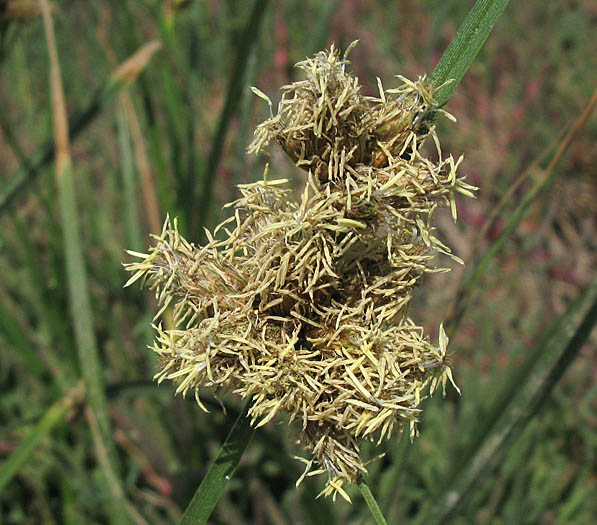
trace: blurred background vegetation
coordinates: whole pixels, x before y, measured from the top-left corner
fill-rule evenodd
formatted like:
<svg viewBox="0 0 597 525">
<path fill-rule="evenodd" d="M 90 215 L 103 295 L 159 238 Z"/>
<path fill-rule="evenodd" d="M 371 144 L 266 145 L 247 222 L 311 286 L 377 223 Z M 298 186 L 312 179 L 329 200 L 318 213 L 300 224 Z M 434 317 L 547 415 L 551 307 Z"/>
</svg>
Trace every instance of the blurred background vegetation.
<svg viewBox="0 0 597 525">
<path fill-rule="evenodd" d="M 247 89 L 253 84 L 277 101 L 277 87 L 298 78 L 292 64 L 334 42 L 342 48 L 359 38 L 350 59 L 367 95 L 377 92 L 376 75 L 390 88 L 397 73 L 412 78 L 431 71 L 472 4 L 468 1 L 446 0 L 246 1 L 54 0 L 52 10 L 70 126 L 75 194 L 87 275 L 80 287 L 88 287 L 99 367 L 92 367 L 78 348 L 74 324 L 83 311 L 70 309 L 64 233 L 53 163 L 53 136 L 48 53 L 41 16 L 14 16 L 13 7 L 35 7 L 35 1 L 0 0 L 0 523 L 177 522 L 240 410 L 238 399 L 225 398 L 226 414 L 208 393 L 204 397 L 212 413 L 204 414 L 192 399 L 174 398 L 172 385 L 151 383 L 158 364 L 151 350 L 154 299 L 135 287 L 123 289 L 125 248 L 143 251 L 167 214 L 179 217 L 186 238 L 201 242 L 203 226 L 213 226 L 226 215 L 221 206 L 236 196 L 234 185 L 260 179 L 266 159 L 244 155 L 255 125 L 268 115 L 268 108 Z M 370 459 L 385 451 L 387 456 L 370 464 L 369 485 L 390 522 L 430 523 L 454 518 L 459 523 L 594 523 L 597 519 L 597 343 L 590 324 L 580 325 L 580 318 L 596 295 L 597 243 L 597 121 L 578 119 L 588 106 L 596 86 L 597 8 L 592 0 L 561 0 L 553 2 L 512 2 L 446 108 L 459 120 L 438 123 L 444 154 L 465 155 L 462 171 L 480 190 L 477 200 L 460 199 L 457 225 L 444 213 L 438 215 L 439 236 L 468 264 L 447 274 L 431 275 L 417 292 L 413 315 L 436 339 L 439 322 L 451 320 L 454 375 L 464 395 L 427 400 L 419 438 L 413 444 L 398 435 L 382 448 L 363 444 Z M 371 518 L 357 490 L 349 491 L 354 503 L 315 499 L 324 481 L 310 477 L 297 490 L 294 484 L 301 472 L 294 429 L 272 422 L 257 431 L 212 518 L 213 523 L 369 523 Z M 110 424 L 108 437 L 100 432 L 78 380 L 95 373 Z M 115 82 L 114 70 L 144 45 L 157 39 L 162 46 L 139 71 L 127 69 L 131 82 Z M 291 177 L 298 192 L 306 179 L 280 153 L 272 152 L 270 174 Z M 477 283 L 466 285 L 480 261 L 485 272 Z"/>
</svg>

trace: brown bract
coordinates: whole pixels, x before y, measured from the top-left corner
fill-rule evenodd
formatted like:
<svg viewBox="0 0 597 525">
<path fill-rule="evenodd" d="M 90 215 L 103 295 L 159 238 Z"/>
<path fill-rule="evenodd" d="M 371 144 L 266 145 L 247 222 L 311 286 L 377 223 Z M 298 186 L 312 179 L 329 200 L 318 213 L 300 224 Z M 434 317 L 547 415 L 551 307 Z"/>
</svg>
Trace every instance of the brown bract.
<svg viewBox="0 0 597 525">
<path fill-rule="evenodd" d="M 435 111 L 432 88 L 424 77 L 414 83 L 402 78 L 400 88 L 380 92 L 379 98 L 361 96 L 358 79 L 345 71 L 349 63 L 334 47 L 298 64 L 305 73 L 305 80 L 283 87 L 278 112 L 257 128 L 250 152 L 260 152 L 271 142 L 281 146 L 297 166 L 307 171 L 307 183 L 298 203 L 281 180 L 271 180 L 267 172 L 261 182 L 239 186 L 242 197 L 232 204 L 233 216 L 215 229 L 204 246 L 196 246 L 182 238 L 169 219 L 148 254 L 134 254 L 143 260 L 125 266 L 134 273 L 129 284 L 138 279 L 155 291 L 162 310 L 172 305 L 176 330 L 163 330 L 159 325 L 153 349 L 160 355 L 162 367 L 156 378 L 175 380 L 181 394 L 193 389 L 199 403 L 198 388 L 232 392 L 251 399 L 250 417 L 259 427 L 283 412 L 288 421 L 298 420 L 305 446 L 312 454 L 305 473 L 328 472 L 328 482 L 323 494 L 345 494 L 342 483 L 353 483 L 365 469 L 357 441 L 363 438 L 381 441 L 408 426 L 414 437 L 422 399 L 439 384 L 453 379 L 446 361 L 447 338 L 441 326 L 439 345 L 434 345 L 407 313 L 413 290 L 427 271 L 443 271 L 428 265 L 437 252 L 453 255 L 434 235 L 431 220 L 435 207 L 449 205 L 455 214 L 454 191 L 470 195 L 473 188 L 456 175 L 460 160 L 443 159 L 431 120 Z M 435 161 L 422 155 L 420 145 L 430 135 L 438 148 Z"/>
</svg>

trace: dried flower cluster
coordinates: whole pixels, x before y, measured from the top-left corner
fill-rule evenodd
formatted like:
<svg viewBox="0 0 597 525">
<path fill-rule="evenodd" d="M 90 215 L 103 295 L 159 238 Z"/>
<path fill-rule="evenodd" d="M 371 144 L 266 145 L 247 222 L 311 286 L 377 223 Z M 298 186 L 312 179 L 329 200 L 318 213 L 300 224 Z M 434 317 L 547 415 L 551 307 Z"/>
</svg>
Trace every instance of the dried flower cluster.
<svg viewBox="0 0 597 525">
<path fill-rule="evenodd" d="M 407 425 L 414 436 L 421 400 L 439 384 L 453 380 L 446 359 L 447 337 L 440 326 L 439 346 L 433 345 L 406 312 L 414 289 L 425 272 L 440 270 L 429 267 L 429 260 L 438 252 L 449 254 L 449 249 L 433 236 L 432 213 L 438 205 L 452 205 L 454 191 L 470 195 L 473 188 L 456 176 L 458 161 L 443 159 L 430 118 L 435 111 L 431 85 L 424 77 L 413 83 L 401 77 L 402 87 L 386 91 L 380 86 L 380 98 L 362 96 L 358 79 L 345 71 L 348 61 L 333 48 L 297 65 L 307 74 L 305 80 L 283 87 L 278 113 L 258 127 L 249 152 L 260 152 L 272 141 L 280 145 L 297 166 L 306 171 L 308 179 L 299 203 L 294 201 L 283 180 L 270 180 L 266 173 L 262 182 L 238 186 L 243 196 L 233 204 L 234 215 L 215 229 L 205 246 L 196 246 L 183 239 L 169 221 L 148 254 L 135 254 L 144 260 L 126 266 L 134 274 L 129 283 L 141 278 L 157 294 L 162 310 L 172 305 L 176 330 L 158 328 L 154 350 L 160 355 L 162 367 L 156 378 L 176 380 L 179 393 L 194 390 L 199 404 L 198 389 L 231 391 L 243 397 L 252 396 L 250 417 L 261 426 L 283 411 L 301 424 L 304 444 L 312 454 L 305 473 L 328 472 L 328 482 L 323 494 L 346 494 L 341 486 L 366 471 L 356 440 L 363 438 L 383 440 Z M 422 155 L 420 145 L 429 134 L 436 143 L 439 160 L 431 160 Z"/>
</svg>

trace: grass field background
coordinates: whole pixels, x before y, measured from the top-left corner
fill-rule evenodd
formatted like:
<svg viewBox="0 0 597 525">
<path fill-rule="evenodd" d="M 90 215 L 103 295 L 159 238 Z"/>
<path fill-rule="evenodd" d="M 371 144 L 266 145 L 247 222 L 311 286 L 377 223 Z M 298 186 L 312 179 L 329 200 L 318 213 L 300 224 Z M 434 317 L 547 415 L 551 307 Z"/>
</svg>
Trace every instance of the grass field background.
<svg viewBox="0 0 597 525">
<path fill-rule="evenodd" d="M 66 221 L 54 167 L 48 49 L 41 16 L 16 21 L 5 18 L 10 0 L 0 4 L 0 523 L 176 523 L 240 411 L 239 399 L 225 397 L 226 414 L 206 392 L 207 415 L 190 399 L 175 398 L 172 385 L 152 383 L 158 363 L 150 349 L 155 300 L 137 287 L 123 289 L 125 249 L 144 251 L 167 214 L 179 217 L 183 234 L 201 243 L 203 226 L 212 227 L 225 217 L 222 205 L 236 196 L 235 184 L 258 181 L 268 160 L 271 174 L 290 178 L 299 192 L 306 178 L 276 151 L 269 160 L 244 154 L 256 125 L 269 115 L 267 106 L 248 89 L 253 84 L 277 102 L 278 87 L 300 78 L 293 64 L 335 42 L 342 48 L 359 38 L 350 60 L 366 94 L 376 94 L 378 77 L 390 88 L 397 73 L 412 78 L 431 71 L 471 6 L 471 2 L 444 0 L 291 2 L 197 1 L 54 1 L 52 12 L 71 135 L 72 174 L 77 213 Z M 364 443 L 366 456 L 387 455 L 369 465 L 369 485 L 390 523 L 591 523 L 597 521 L 597 343 L 591 306 L 597 296 L 597 119 L 587 113 L 596 87 L 597 7 L 589 0 L 511 3 L 446 108 L 459 122 L 438 122 L 443 154 L 466 155 L 461 170 L 480 189 L 477 200 L 459 199 L 457 224 L 443 211 L 436 216 L 439 235 L 467 264 L 446 274 L 430 275 L 416 292 L 412 316 L 432 333 L 442 320 L 452 327 L 453 374 L 463 393 L 426 400 L 420 435 L 413 444 L 398 435 L 381 447 Z M 294 428 L 272 422 L 257 431 L 212 518 L 213 523 L 369 523 L 371 518 L 356 488 L 349 491 L 354 504 L 315 498 L 325 481 L 310 477 L 297 490 L 294 485 L 301 472 Z M 72 224 L 78 224 L 86 274 L 71 274 L 64 238 Z M 82 352 L 77 330 L 88 311 L 72 306 L 72 296 L 87 290 L 90 301 L 89 353 Z M 124 79 L 118 66 L 134 55 Z M 148 60 L 141 65 L 139 48 Z"/>
</svg>

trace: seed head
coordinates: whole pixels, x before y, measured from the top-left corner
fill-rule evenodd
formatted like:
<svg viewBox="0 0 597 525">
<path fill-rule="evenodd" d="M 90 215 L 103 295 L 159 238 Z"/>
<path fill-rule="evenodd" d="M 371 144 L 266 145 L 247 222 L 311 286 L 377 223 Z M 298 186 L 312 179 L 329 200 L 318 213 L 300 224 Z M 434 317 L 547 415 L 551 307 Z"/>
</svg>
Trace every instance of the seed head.
<svg viewBox="0 0 597 525">
<path fill-rule="evenodd" d="M 153 349 L 160 355 L 161 369 L 155 378 L 175 380 L 182 395 L 193 389 L 205 388 L 217 393 L 230 391 L 243 397 L 251 396 L 250 418 L 259 427 L 279 414 L 300 424 L 302 442 L 311 455 L 304 475 L 320 471 L 329 475 L 324 494 L 347 496 L 342 487 L 366 471 L 357 440 L 364 438 L 382 441 L 408 427 L 414 438 L 422 400 L 439 385 L 453 380 L 446 356 L 447 338 L 441 326 L 439 346 L 435 346 L 407 313 L 414 289 L 426 272 L 443 270 L 430 266 L 430 260 L 439 252 L 457 259 L 434 235 L 431 218 L 437 206 L 451 206 L 455 217 L 454 192 L 472 195 L 473 188 L 456 175 L 460 159 L 443 158 L 431 119 L 436 111 L 432 87 L 424 77 L 412 82 L 400 76 L 401 86 L 393 90 L 380 89 L 379 98 L 363 97 L 357 78 L 345 71 L 350 62 L 333 47 L 298 64 L 306 79 L 283 87 L 278 112 L 258 127 L 248 152 L 261 152 L 271 143 L 280 145 L 296 165 L 306 171 L 307 181 L 299 201 L 295 201 L 284 180 L 271 180 L 266 174 L 263 181 L 239 186 L 241 197 L 230 205 L 234 214 L 212 232 L 204 246 L 196 246 L 180 237 L 176 222 L 168 219 L 148 254 L 134 254 L 142 260 L 125 266 L 134 273 L 128 284 L 138 279 L 155 292 L 162 309 L 173 306 L 175 329 L 163 330 L 159 324 Z M 421 143 L 431 135 L 439 153 L 434 161 L 421 153 Z"/>
</svg>

